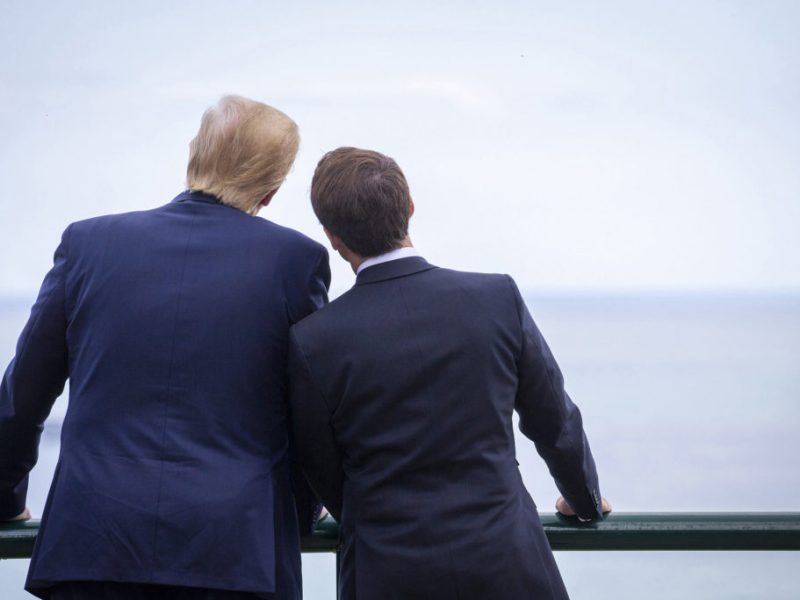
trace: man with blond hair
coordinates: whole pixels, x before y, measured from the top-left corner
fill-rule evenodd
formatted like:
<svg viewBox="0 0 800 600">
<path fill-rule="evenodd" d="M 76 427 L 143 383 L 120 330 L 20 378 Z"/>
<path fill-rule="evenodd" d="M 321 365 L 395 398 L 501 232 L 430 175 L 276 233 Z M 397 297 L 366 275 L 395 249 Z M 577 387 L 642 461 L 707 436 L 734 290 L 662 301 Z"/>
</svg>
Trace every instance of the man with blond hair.
<svg viewBox="0 0 800 600">
<path fill-rule="evenodd" d="M 0 388 L 0 520 L 30 517 L 25 505 L 28 474 L 36 461 L 39 436 L 52 404 L 70 379 L 70 401 L 62 429 L 61 451 L 30 566 L 26 589 L 42 598 L 240 599 L 251 597 L 298 600 L 301 594 L 299 534 L 311 530 L 317 508 L 300 479 L 293 480 L 288 422 L 286 361 L 290 326 L 326 303 L 330 274 L 326 249 L 299 233 L 254 216 L 277 193 L 295 158 L 299 144 L 298 127 L 288 116 L 268 105 L 229 95 L 205 113 L 190 149 L 188 189 L 162 208 L 73 222 L 66 230 Z"/>
<path fill-rule="evenodd" d="M 534 442 L 564 496 L 556 502 L 560 511 L 587 520 L 601 519 L 609 507 L 601 498 L 595 466 L 579 412 L 565 392 L 559 368 L 532 319 L 513 280 L 509 276 L 460 272 L 436 267 L 417 254 L 407 232 L 414 207 L 406 180 L 395 160 L 373 151 L 344 147 L 324 155 L 315 172 L 311 190 L 312 205 L 333 246 L 358 274 L 354 288 L 292 328 L 289 364 L 293 423 L 302 464 L 311 483 L 341 526 L 339 597 L 343 600 L 565 600 L 567 595 L 534 505 L 518 470 L 511 415 L 516 410 L 521 431 Z"/>
</svg>

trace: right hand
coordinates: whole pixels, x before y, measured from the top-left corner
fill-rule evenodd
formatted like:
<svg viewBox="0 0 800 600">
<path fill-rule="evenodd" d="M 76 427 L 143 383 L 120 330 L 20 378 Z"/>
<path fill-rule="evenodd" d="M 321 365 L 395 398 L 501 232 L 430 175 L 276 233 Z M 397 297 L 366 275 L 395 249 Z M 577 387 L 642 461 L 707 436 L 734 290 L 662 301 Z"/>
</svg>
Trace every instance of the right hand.
<svg viewBox="0 0 800 600">
<path fill-rule="evenodd" d="M 566 501 L 563 496 L 562 496 L 557 499 L 555 507 L 557 511 L 563 515 L 568 516 L 575 516 L 576 514 Z M 602 509 L 603 514 L 609 514 L 613 509 L 609 502 L 603 497 L 602 500 Z"/>
</svg>

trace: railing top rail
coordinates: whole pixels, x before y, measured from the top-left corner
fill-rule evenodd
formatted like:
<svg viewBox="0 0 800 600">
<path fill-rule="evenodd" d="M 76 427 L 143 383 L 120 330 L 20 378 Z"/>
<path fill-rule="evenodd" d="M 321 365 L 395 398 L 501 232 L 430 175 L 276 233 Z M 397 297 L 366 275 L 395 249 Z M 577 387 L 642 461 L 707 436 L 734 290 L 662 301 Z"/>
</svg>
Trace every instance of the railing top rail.
<svg viewBox="0 0 800 600">
<path fill-rule="evenodd" d="M 759 513 L 614 513 L 602 522 L 582 524 L 575 519 L 552 514 L 540 515 L 546 533 L 553 550 L 637 551 L 662 550 L 694 551 L 701 550 L 800 550 L 800 512 L 784 513 L 763 512 Z M 26 558 L 30 556 L 40 522 L 35 520 L 22 523 L 0 523 L 0 558 Z M 338 526 L 333 519 L 327 518 L 321 522 L 314 535 L 303 539 L 302 546 L 304 552 L 335 552 L 338 548 Z"/>
</svg>

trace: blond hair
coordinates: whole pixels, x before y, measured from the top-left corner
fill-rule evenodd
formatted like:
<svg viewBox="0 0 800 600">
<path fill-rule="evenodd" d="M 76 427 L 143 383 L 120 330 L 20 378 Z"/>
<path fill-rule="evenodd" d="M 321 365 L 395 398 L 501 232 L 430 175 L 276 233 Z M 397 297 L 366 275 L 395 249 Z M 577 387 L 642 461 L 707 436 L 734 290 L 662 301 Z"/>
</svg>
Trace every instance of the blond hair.
<svg viewBox="0 0 800 600">
<path fill-rule="evenodd" d="M 203 114 L 199 131 L 190 144 L 190 155 L 187 170 L 187 185 L 190 190 L 204 192 L 218 197 L 223 203 L 251 214 L 256 213 L 264 196 L 279 188 L 287 176 L 296 156 L 299 145 L 299 134 L 297 124 L 282 112 L 268 105 L 239 96 L 227 95 Z"/>
</svg>

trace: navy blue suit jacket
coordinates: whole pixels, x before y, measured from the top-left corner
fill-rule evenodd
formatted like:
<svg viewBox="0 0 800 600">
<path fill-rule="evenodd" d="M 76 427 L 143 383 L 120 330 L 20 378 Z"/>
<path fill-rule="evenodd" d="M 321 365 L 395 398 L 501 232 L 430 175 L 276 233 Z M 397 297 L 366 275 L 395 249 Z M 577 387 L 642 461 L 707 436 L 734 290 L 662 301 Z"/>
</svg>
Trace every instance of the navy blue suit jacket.
<svg viewBox="0 0 800 600">
<path fill-rule="evenodd" d="M 350 291 L 293 327 L 290 352 L 293 424 L 302 464 L 311 483 L 342 527 L 340 587 L 342 600 L 485 599 L 517 600 L 566 598 L 566 593 L 532 499 L 524 487 L 517 464 L 511 413 L 518 411 L 520 430 L 534 442 L 565 498 L 583 519 L 602 518 L 597 475 L 579 411 L 564 391 L 562 375 L 510 276 L 461 273 L 436 267 L 415 256 L 376 265 L 363 270 Z"/>
<path fill-rule="evenodd" d="M 163 207 L 148 211 L 100 217 L 68 226 L 0 388 L 0 519 L 9 519 L 24 509 L 28 473 L 36 461 L 39 435 L 52 404 L 70 379 L 70 399 L 62 430 L 61 452 L 31 563 L 27 588 L 45 597 L 51 583 L 72 580 L 104 580 L 153 583 L 257 592 L 295 599 L 301 597 L 298 515 L 293 496 L 289 445 L 287 355 L 290 326 L 326 303 L 330 274 L 326 249 L 299 233 L 226 206 L 207 194 L 185 192 Z M 310 500 L 299 507 L 303 529 L 311 529 L 313 518 Z"/>
</svg>

